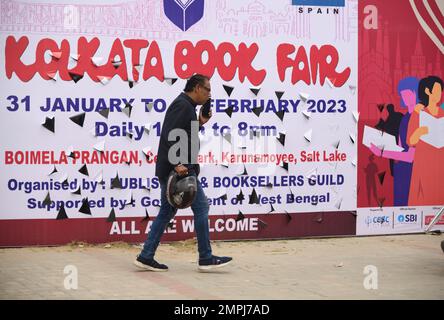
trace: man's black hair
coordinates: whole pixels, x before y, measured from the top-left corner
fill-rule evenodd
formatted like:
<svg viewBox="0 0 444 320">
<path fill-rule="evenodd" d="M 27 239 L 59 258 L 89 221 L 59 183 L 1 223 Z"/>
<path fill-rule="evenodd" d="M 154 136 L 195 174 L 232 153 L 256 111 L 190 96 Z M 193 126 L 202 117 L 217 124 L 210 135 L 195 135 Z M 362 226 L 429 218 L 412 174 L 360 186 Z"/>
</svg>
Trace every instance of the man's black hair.
<svg viewBox="0 0 444 320">
<path fill-rule="evenodd" d="M 188 80 L 185 86 L 184 91 L 185 92 L 191 92 L 198 84 L 203 86 L 205 84 L 205 80 L 208 80 L 209 82 L 209 78 L 208 77 L 201 74 L 195 74 L 189 79 Z"/>
<path fill-rule="evenodd" d="M 429 97 L 426 93 L 425 90 L 427 87 L 431 93 L 435 83 L 439 83 L 441 87 L 442 90 L 443 86 L 443 80 L 436 76 L 428 76 L 428 77 L 421 79 L 419 83 L 418 90 L 418 94 L 420 102 L 425 106 L 428 106 L 429 102 Z"/>
</svg>

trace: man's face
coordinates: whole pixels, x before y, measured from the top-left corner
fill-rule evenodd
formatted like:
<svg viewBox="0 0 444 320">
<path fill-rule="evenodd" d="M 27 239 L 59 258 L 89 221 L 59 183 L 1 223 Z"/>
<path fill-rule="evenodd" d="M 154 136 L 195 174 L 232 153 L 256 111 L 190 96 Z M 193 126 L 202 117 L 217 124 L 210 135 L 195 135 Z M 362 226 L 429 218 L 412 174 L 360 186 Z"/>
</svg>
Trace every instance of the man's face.
<svg viewBox="0 0 444 320">
<path fill-rule="evenodd" d="M 199 84 L 196 86 L 196 90 L 198 101 L 195 101 L 199 104 L 204 104 L 211 96 L 211 86 L 208 80 L 205 80 L 204 84 Z"/>
</svg>

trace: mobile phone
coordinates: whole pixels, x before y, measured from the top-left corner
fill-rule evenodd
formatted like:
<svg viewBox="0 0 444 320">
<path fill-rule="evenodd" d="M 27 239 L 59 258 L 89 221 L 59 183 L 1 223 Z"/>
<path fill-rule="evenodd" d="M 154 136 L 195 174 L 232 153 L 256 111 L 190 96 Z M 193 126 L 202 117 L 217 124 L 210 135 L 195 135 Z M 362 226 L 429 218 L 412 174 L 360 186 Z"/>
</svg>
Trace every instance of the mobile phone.
<svg viewBox="0 0 444 320">
<path fill-rule="evenodd" d="M 207 102 L 205 102 L 202 106 L 202 116 L 206 118 L 209 118 L 209 114 L 211 109 L 211 99 L 208 99 Z"/>
</svg>

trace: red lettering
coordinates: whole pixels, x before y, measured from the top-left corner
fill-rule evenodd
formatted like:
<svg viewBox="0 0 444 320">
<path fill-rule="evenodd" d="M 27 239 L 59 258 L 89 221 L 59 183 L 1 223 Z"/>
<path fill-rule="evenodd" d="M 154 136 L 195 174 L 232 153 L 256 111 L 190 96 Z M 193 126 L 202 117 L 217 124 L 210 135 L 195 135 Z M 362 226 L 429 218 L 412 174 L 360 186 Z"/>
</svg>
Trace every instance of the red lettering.
<svg viewBox="0 0 444 320">
<path fill-rule="evenodd" d="M 162 81 L 164 80 L 164 71 L 162 57 L 157 42 L 153 41 L 150 46 L 148 50 L 145 62 L 143 75 L 143 79 L 146 80 L 154 76 L 159 80 Z M 152 62 L 153 57 L 156 61 L 153 66 Z"/>
<path fill-rule="evenodd" d="M 292 68 L 292 77 L 291 81 L 293 85 L 302 80 L 309 85 L 312 83 L 316 84 L 319 73 L 320 84 L 323 85 L 328 77 L 335 87 L 341 87 L 349 78 L 351 71 L 349 67 L 345 68 L 342 72 L 337 72 L 336 68 L 337 68 L 339 60 L 339 55 L 335 47 L 331 45 L 324 45 L 319 48 L 313 45 L 310 49 L 310 60 L 308 59 L 306 51 L 304 47 L 299 47 L 296 57 L 293 59 L 289 57 L 295 51 L 295 47 L 290 44 L 282 44 L 278 46 L 277 53 L 277 66 L 279 77 L 282 83 L 285 79 L 285 73 L 288 68 Z"/>
<path fill-rule="evenodd" d="M 193 57 L 193 44 L 189 41 L 185 40 L 177 43 L 175 49 L 174 62 L 175 71 L 179 78 L 185 79 L 190 78 L 193 74 L 195 65 Z"/>
<path fill-rule="evenodd" d="M 11 151 L 5 151 L 5 164 L 12 164 L 13 162 L 13 152 Z"/>
<path fill-rule="evenodd" d="M 199 41 L 195 46 L 188 40 L 178 42 L 175 49 L 175 70 L 177 75 L 182 78 L 188 78 L 195 73 L 201 73 L 211 77 L 216 70 L 224 81 L 228 81 L 232 80 L 237 70 L 238 70 L 240 82 L 244 82 L 246 77 L 254 85 L 258 85 L 262 83 L 266 75 L 266 70 L 256 70 L 252 65 L 255 57 L 258 51 L 258 47 L 255 42 L 248 48 L 246 44 L 241 43 L 237 51 L 233 44 L 225 43 L 220 44 L 216 50 L 213 43 L 207 40 Z M 225 65 L 224 57 L 227 52 L 230 56 L 231 60 L 229 66 Z M 209 60 L 205 63 L 202 62 L 202 56 L 203 52 L 207 52 Z"/>
<path fill-rule="evenodd" d="M 255 57 L 258 51 L 258 45 L 254 42 L 249 48 L 242 42 L 239 47 L 239 57 L 243 57 L 238 60 L 239 66 L 239 78 L 242 83 L 246 76 L 254 86 L 260 85 L 263 81 L 266 75 L 266 71 L 262 69 L 263 70 L 255 70 L 252 65 Z"/>
<path fill-rule="evenodd" d="M 133 72 L 133 79 L 134 81 L 138 81 L 139 77 L 139 73 L 137 69 L 133 67 L 141 65 L 140 64 L 140 50 L 147 47 L 149 43 L 147 40 L 139 39 L 131 39 L 129 40 L 124 40 L 124 45 L 129 48 L 130 48 L 132 53 L 131 60 L 132 58 Z"/>
<path fill-rule="evenodd" d="M 5 64 L 6 76 L 10 79 L 14 71 L 22 81 L 27 82 L 33 77 L 36 72 L 36 68 L 35 64 L 26 65 L 21 61 L 21 57 L 26 49 L 29 43 L 28 37 L 21 37 L 17 42 L 14 36 L 8 36 L 6 40 L 5 55 Z"/>
<path fill-rule="evenodd" d="M 230 81 L 234 78 L 237 68 L 238 63 L 238 59 L 237 52 L 235 47 L 232 43 L 226 42 L 222 42 L 218 47 L 216 52 L 217 58 L 221 62 L 218 66 L 218 71 L 222 79 L 226 81 Z M 224 59 L 227 54 L 230 56 L 230 63 L 226 66 Z"/>
</svg>

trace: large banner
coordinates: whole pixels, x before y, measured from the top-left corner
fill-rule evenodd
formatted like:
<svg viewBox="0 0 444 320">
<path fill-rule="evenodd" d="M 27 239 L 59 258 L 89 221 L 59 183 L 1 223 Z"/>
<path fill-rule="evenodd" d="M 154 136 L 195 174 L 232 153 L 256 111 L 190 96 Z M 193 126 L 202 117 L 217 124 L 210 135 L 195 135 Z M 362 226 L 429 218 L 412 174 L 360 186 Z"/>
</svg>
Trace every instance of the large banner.
<svg viewBox="0 0 444 320">
<path fill-rule="evenodd" d="M 444 2 L 436 0 L 405 0 L 389 1 L 375 0 L 373 1 L 360 1 L 359 16 L 359 109 L 360 115 L 358 141 L 358 211 L 356 231 L 358 235 L 421 232 L 427 227 L 444 203 L 444 108 L 442 94 L 444 76 L 443 72 L 444 36 L 442 25 L 443 21 Z M 440 218 L 434 228 L 444 230 L 444 218 Z"/>
<path fill-rule="evenodd" d="M 200 133 L 200 180 L 210 203 L 210 230 L 215 238 L 227 239 L 295 236 L 297 214 L 318 213 L 309 222 L 321 227 L 307 231 L 306 235 L 354 234 L 344 227 L 344 212 L 348 221 L 353 221 L 356 208 L 356 189 L 358 98 L 358 1 L 262 1 L 144 0 L 92 5 L 73 2 L 36 3 L 1 0 L 0 64 L 1 170 L 0 245 L 59 243 L 70 240 L 108 241 L 113 240 L 143 241 L 160 206 L 159 182 L 154 173 L 160 132 L 167 107 L 183 89 L 187 79 L 196 72 L 210 76 L 213 116 Z M 194 229 L 191 209 L 179 211 L 166 231 L 165 239 L 192 238 Z M 336 230 L 329 233 L 328 226 Z"/>
</svg>

